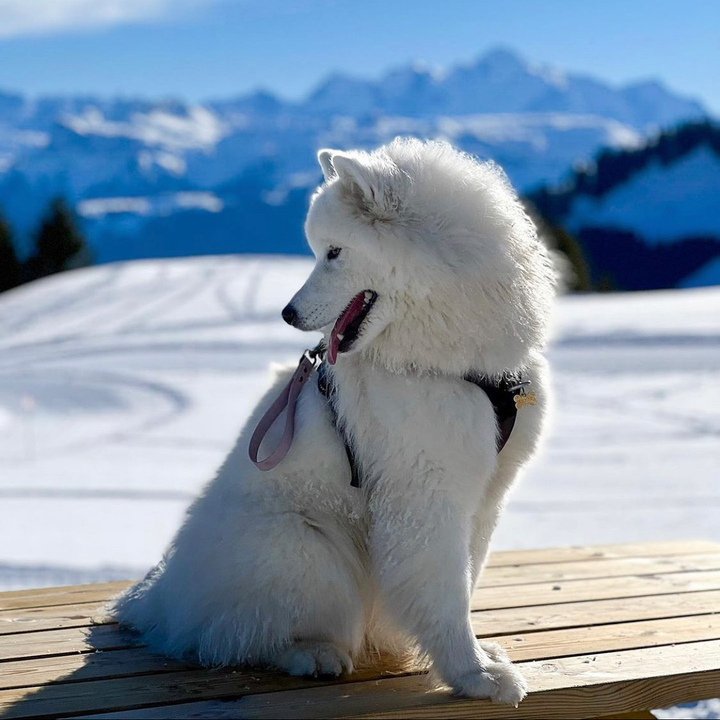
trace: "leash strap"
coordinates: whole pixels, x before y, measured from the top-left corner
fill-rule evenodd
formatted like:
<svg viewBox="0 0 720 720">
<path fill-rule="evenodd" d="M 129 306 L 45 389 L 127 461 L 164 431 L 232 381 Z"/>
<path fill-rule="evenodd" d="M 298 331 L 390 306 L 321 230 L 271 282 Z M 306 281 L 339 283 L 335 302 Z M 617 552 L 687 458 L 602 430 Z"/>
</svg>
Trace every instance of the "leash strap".
<svg viewBox="0 0 720 720">
<path fill-rule="evenodd" d="M 318 376 L 318 390 L 327 398 L 333 417 L 333 423 L 343 440 L 351 470 L 353 487 L 360 487 L 360 472 L 352 449 L 338 420 L 332 399 L 335 390 L 322 365 L 326 350 L 323 341 L 314 350 L 306 350 L 290 380 L 281 393 L 261 418 L 250 439 L 249 448 L 249 459 L 262 471 L 272 470 L 285 458 L 292 444 L 294 435 L 296 406 L 299 395 L 314 371 L 320 368 Z M 507 376 L 498 381 L 492 381 L 487 378 L 470 374 L 465 379 L 481 388 L 487 395 L 493 407 L 498 427 L 497 452 L 501 451 L 509 439 L 515 423 L 518 408 L 526 404 L 534 405 L 536 401 L 534 392 L 526 393 L 525 388 L 530 382 Z M 263 440 L 272 426 L 285 409 L 287 410 L 284 430 L 278 446 L 263 460 L 258 460 L 258 453 Z"/>
<path fill-rule="evenodd" d="M 297 400 L 302 389 L 313 372 L 319 364 L 320 359 L 317 349 L 306 351 L 300 359 L 298 366 L 287 385 L 260 420 L 251 437 L 249 445 L 249 458 L 261 471 L 268 471 L 277 466 L 286 456 L 292 444 L 295 425 L 295 413 Z M 257 458 L 261 443 L 272 426 L 286 407 L 287 410 L 283 434 L 277 447 L 262 461 Z"/>
</svg>

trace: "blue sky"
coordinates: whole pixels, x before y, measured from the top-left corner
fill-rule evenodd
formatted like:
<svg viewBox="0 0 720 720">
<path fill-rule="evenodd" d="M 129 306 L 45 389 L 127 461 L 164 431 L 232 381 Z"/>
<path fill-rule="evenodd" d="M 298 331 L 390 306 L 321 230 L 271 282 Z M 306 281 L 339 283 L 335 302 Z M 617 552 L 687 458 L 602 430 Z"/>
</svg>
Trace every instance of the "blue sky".
<svg viewBox="0 0 720 720">
<path fill-rule="evenodd" d="M 194 100 L 236 95 L 261 86 L 290 98 L 300 98 L 330 72 L 341 71 L 360 76 L 378 76 L 388 67 L 415 60 L 439 67 L 471 59 L 496 46 L 512 47 L 531 60 L 621 83 L 638 79 L 660 78 L 675 90 L 700 98 L 712 111 L 720 115 L 720 0 L 495 0 L 440 0 L 436 2 L 401 0 L 0 0 L 0 87 L 36 95 L 69 92 L 179 97 Z"/>
</svg>

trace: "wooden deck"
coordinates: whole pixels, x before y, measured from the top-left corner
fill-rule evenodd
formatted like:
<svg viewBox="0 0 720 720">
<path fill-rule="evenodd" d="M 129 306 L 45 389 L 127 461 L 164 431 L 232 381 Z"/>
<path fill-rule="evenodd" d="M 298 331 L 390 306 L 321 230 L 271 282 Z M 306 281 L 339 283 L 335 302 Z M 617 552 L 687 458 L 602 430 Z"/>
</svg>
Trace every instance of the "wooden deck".
<svg viewBox="0 0 720 720">
<path fill-rule="evenodd" d="M 496 639 L 522 667 L 531 691 L 518 709 L 454 697 L 443 691 L 429 691 L 425 676 L 401 671 L 388 660 L 338 680 L 308 680 L 248 669 L 203 670 L 150 654 L 114 624 L 92 624 L 101 604 L 128 584 L 124 582 L 0 593 L 0 717 L 246 718 L 335 717 L 410 718 L 583 718 L 617 714 L 720 696 L 720 544 L 701 541 L 493 553 L 473 602 L 473 622 L 478 637 Z"/>
</svg>

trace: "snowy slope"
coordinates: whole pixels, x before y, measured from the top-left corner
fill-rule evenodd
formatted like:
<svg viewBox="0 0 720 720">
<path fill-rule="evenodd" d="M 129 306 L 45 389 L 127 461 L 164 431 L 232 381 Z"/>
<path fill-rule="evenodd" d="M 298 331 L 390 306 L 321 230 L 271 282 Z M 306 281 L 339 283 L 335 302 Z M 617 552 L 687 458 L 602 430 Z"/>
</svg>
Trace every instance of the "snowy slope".
<svg viewBox="0 0 720 720">
<path fill-rule="evenodd" d="M 247 256 L 138 262 L 103 266 L 53 277 L 0 296 L 0 588 L 141 576 L 159 558 L 189 502 L 217 468 L 267 382 L 270 362 L 294 360 L 313 339 L 282 324 L 278 312 L 309 272 L 309 260 Z M 694 537 L 719 539 L 717 468 L 720 433 L 720 289 L 563 298 L 558 302 L 555 338 L 551 351 L 557 395 L 555 417 L 545 450 L 514 495 L 497 534 L 496 547 L 504 548 Z"/>
<path fill-rule="evenodd" d="M 696 236 L 712 236 L 720 238 L 720 156 L 707 146 L 700 146 L 669 166 L 663 166 L 657 161 L 633 175 L 625 182 L 599 198 L 580 196 L 574 204 L 566 223 L 573 232 L 587 226 L 609 227 L 633 231 L 651 245 L 676 241 L 679 237 Z"/>
</svg>

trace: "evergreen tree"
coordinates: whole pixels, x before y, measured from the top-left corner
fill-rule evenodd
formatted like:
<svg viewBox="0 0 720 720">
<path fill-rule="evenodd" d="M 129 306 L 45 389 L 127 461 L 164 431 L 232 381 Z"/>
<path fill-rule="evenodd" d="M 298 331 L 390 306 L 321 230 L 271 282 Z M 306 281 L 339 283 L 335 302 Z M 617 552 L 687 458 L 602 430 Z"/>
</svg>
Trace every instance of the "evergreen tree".
<svg viewBox="0 0 720 720">
<path fill-rule="evenodd" d="M 614 292 L 618 289 L 615 282 L 613 281 L 612 276 L 608 273 L 604 273 L 600 278 L 598 282 L 596 287 L 596 291 L 603 293 Z"/>
<path fill-rule="evenodd" d="M 26 265 L 27 280 L 32 280 L 76 267 L 90 264 L 90 255 L 88 247 L 78 227 L 74 216 L 70 208 L 61 197 L 52 201 L 35 237 L 34 253 Z"/>
<path fill-rule="evenodd" d="M 17 256 L 13 242 L 10 227 L 0 214 L 0 292 L 3 292 L 19 285 L 21 280 L 21 266 Z"/>
<path fill-rule="evenodd" d="M 589 267 L 581 243 L 562 227 L 548 222 L 539 214 L 533 204 L 526 200 L 524 206 L 526 211 L 535 224 L 538 230 L 538 234 L 550 251 L 560 255 L 558 267 L 561 277 L 560 286 L 563 291 L 574 292 L 587 292 L 593 289 Z"/>
<path fill-rule="evenodd" d="M 571 271 L 570 277 L 565 278 L 569 292 L 589 292 L 592 288 L 591 279 L 588 264 L 580 244 L 573 236 L 560 226 L 550 226 L 549 231 L 554 239 L 556 249 L 566 257 Z"/>
</svg>

